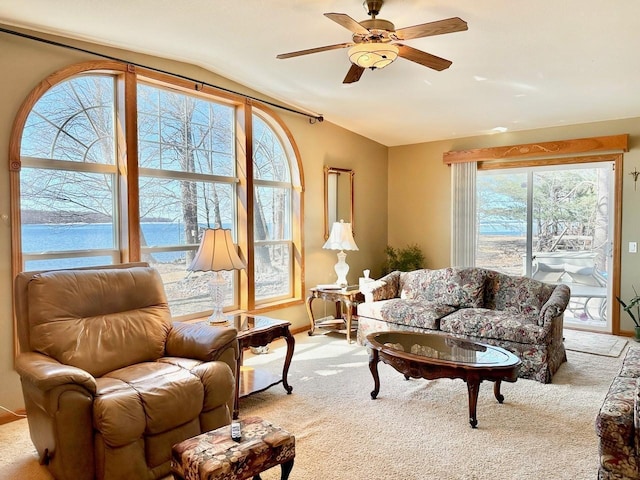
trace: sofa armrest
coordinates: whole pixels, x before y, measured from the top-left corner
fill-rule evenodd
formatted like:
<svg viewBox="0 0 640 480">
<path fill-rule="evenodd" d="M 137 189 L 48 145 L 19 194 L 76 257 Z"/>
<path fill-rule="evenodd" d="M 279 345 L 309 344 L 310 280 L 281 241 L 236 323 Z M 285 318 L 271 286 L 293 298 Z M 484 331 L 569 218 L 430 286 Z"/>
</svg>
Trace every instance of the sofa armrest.
<svg viewBox="0 0 640 480">
<path fill-rule="evenodd" d="M 374 280 L 376 281 L 371 281 L 364 284 L 360 287 L 360 291 L 364 297 L 364 303 L 374 302 L 374 297 L 373 292 L 381 287 L 386 286 L 385 282 L 378 280 Z"/>
<path fill-rule="evenodd" d="M 636 455 L 640 454 L 640 379 L 636 379 L 634 394 L 634 439 L 635 453 Z"/>
<path fill-rule="evenodd" d="M 617 475 L 608 478 L 637 478 L 636 454 L 637 450 L 636 444 L 637 430 L 634 426 L 634 402 L 637 395 L 636 379 L 617 376 L 613 380 L 597 416 L 595 424 L 595 431 L 599 438 L 598 447 L 601 465 L 612 464 Z"/>
<path fill-rule="evenodd" d="M 389 299 L 399 297 L 400 293 L 399 287 L 400 271 L 394 271 L 375 281 L 370 283 L 372 288 L 365 295 L 366 301 L 376 301 Z M 366 298 L 368 293 L 370 298 Z"/>
<path fill-rule="evenodd" d="M 215 327 L 200 323 L 196 323 L 174 322 L 166 343 L 166 355 L 171 356 L 197 359 L 203 361 L 213 361 L 218 359 L 227 349 L 231 348 L 235 350 L 234 358 L 237 358 L 238 352 L 237 329 L 229 327 Z"/>
<path fill-rule="evenodd" d="M 52 358 L 42 354 L 34 352 L 26 352 L 19 355 L 16 360 L 15 368 L 22 380 L 31 384 L 38 390 L 45 392 L 64 385 L 77 385 L 82 387 L 88 391 L 91 395 L 95 395 L 97 386 L 95 378 L 87 372 L 79 368 L 72 366 L 63 364 Z"/>
<path fill-rule="evenodd" d="M 539 325 L 544 326 L 549 324 L 556 318 L 562 315 L 567 307 L 571 296 L 570 290 L 568 286 L 563 284 L 559 284 L 555 288 L 546 303 L 542 307 L 540 311 L 540 316 Z"/>
</svg>

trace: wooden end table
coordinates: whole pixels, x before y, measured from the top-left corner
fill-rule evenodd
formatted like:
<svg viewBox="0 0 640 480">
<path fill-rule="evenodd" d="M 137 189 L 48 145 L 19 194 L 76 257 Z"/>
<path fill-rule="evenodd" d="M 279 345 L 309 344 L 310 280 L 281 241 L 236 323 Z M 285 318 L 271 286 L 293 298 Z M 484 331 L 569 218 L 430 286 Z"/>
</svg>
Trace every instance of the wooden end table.
<svg viewBox="0 0 640 480">
<path fill-rule="evenodd" d="M 469 421 L 472 428 L 476 428 L 477 424 L 476 408 L 480 384 L 485 380 L 494 382 L 494 395 L 499 403 L 503 403 L 504 397 L 500 392 L 501 381 L 513 382 L 517 380 L 521 362 L 517 356 L 502 348 L 485 344 L 444 335 L 398 331 L 372 333 L 366 336 L 369 349 L 369 365 L 374 381 L 374 389 L 371 393 L 372 400 L 376 398 L 380 389 L 380 383 L 377 366 L 380 359 L 404 375 L 406 379 L 413 378 L 435 379 L 440 378 L 459 378 L 467 382 L 469 409 Z"/>
<path fill-rule="evenodd" d="M 233 418 L 237 420 L 239 412 L 239 399 L 265 390 L 281 382 L 288 395 L 294 390 L 288 383 L 287 377 L 295 346 L 295 340 L 289 329 L 291 322 L 260 316 L 255 316 L 243 314 L 233 317 L 229 324 L 238 330 L 239 355 L 237 363 L 236 386 L 234 403 Z M 263 370 L 253 368 L 249 369 L 243 367 L 243 351 L 251 347 L 262 347 L 279 338 L 285 338 L 287 345 L 287 350 L 281 378 Z"/>
<path fill-rule="evenodd" d="M 313 335 L 316 328 L 321 328 L 326 330 L 335 331 L 342 333 L 346 333 L 348 343 L 351 343 L 351 334 L 353 327 L 354 311 L 356 306 L 365 300 L 363 294 L 359 291 L 359 287 L 357 285 L 334 289 L 315 287 L 310 289 L 310 293 L 307 299 L 307 311 L 310 323 L 309 335 Z M 312 304 L 314 300 L 318 298 L 327 301 L 335 303 L 336 313 L 337 318 L 333 321 L 316 321 L 313 313 Z"/>
</svg>

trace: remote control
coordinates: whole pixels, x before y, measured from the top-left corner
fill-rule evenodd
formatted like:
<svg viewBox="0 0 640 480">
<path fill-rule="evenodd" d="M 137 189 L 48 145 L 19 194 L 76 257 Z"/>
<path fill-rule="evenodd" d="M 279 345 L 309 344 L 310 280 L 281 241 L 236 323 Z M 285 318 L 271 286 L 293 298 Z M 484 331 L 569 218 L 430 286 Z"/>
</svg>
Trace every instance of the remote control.
<svg viewBox="0 0 640 480">
<path fill-rule="evenodd" d="M 234 421 L 231 425 L 231 439 L 237 442 L 240 442 L 241 438 L 241 426 L 240 422 Z"/>
</svg>

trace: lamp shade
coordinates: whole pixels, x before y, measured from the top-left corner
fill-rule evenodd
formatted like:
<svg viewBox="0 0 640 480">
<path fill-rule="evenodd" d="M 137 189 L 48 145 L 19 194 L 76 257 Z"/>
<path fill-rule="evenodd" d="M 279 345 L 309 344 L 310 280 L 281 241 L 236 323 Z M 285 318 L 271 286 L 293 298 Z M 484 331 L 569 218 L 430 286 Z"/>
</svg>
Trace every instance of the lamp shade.
<svg viewBox="0 0 640 480">
<path fill-rule="evenodd" d="M 393 62 L 397 58 L 399 51 L 398 47 L 389 43 L 371 42 L 357 44 L 348 50 L 348 54 L 350 61 L 354 64 L 363 68 L 381 69 Z"/>
<path fill-rule="evenodd" d="M 231 237 L 231 230 L 227 229 L 206 229 L 202 237 L 200 245 L 193 260 L 187 269 L 190 271 L 208 271 L 237 270 L 246 268 L 245 264 L 238 255 L 235 246 Z"/>
<path fill-rule="evenodd" d="M 340 250 L 359 250 L 354 240 L 352 232 L 352 228 L 350 223 L 345 223 L 342 221 L 333 223 L 329 237 L 323 246 L 323 249 Z"/>
</svg>

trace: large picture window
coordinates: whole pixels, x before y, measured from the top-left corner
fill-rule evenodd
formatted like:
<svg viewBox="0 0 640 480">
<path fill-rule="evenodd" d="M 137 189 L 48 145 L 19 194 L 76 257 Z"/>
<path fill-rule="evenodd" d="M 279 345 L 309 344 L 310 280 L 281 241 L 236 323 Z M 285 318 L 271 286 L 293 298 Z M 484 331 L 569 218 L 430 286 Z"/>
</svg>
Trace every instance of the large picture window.
<svg viewBox="0 0 640 480">
<path fill-rule="evenodd" d="M 20 234 L 15 236 L 14 272 L 110 264 L 131 261 L 146 261 L 157 269 L 163 279 L 173 316 L 198 316 L 211 309 L 207 274 L 187 271 L 205 228 L 229 228 L 250 268 L 245 272 L 223 272 L 232 285 L 225 303 L 227 310 L 252 309 L 300 300 L 301 284 L 301 171 L 294 142 L 270 109 L 246 104 L 242 98 L 200 87 L 197 91 L 166 75 L 137 71 L 109 61 L 109 68 L 86 70 L 80 64 L 45 80 L 37 90 L 45 92 L 24 105 L 17 118 L 12 139 L 19 147 L 10 163 L 17 180 L 12 199 Z"/>
</svg>

